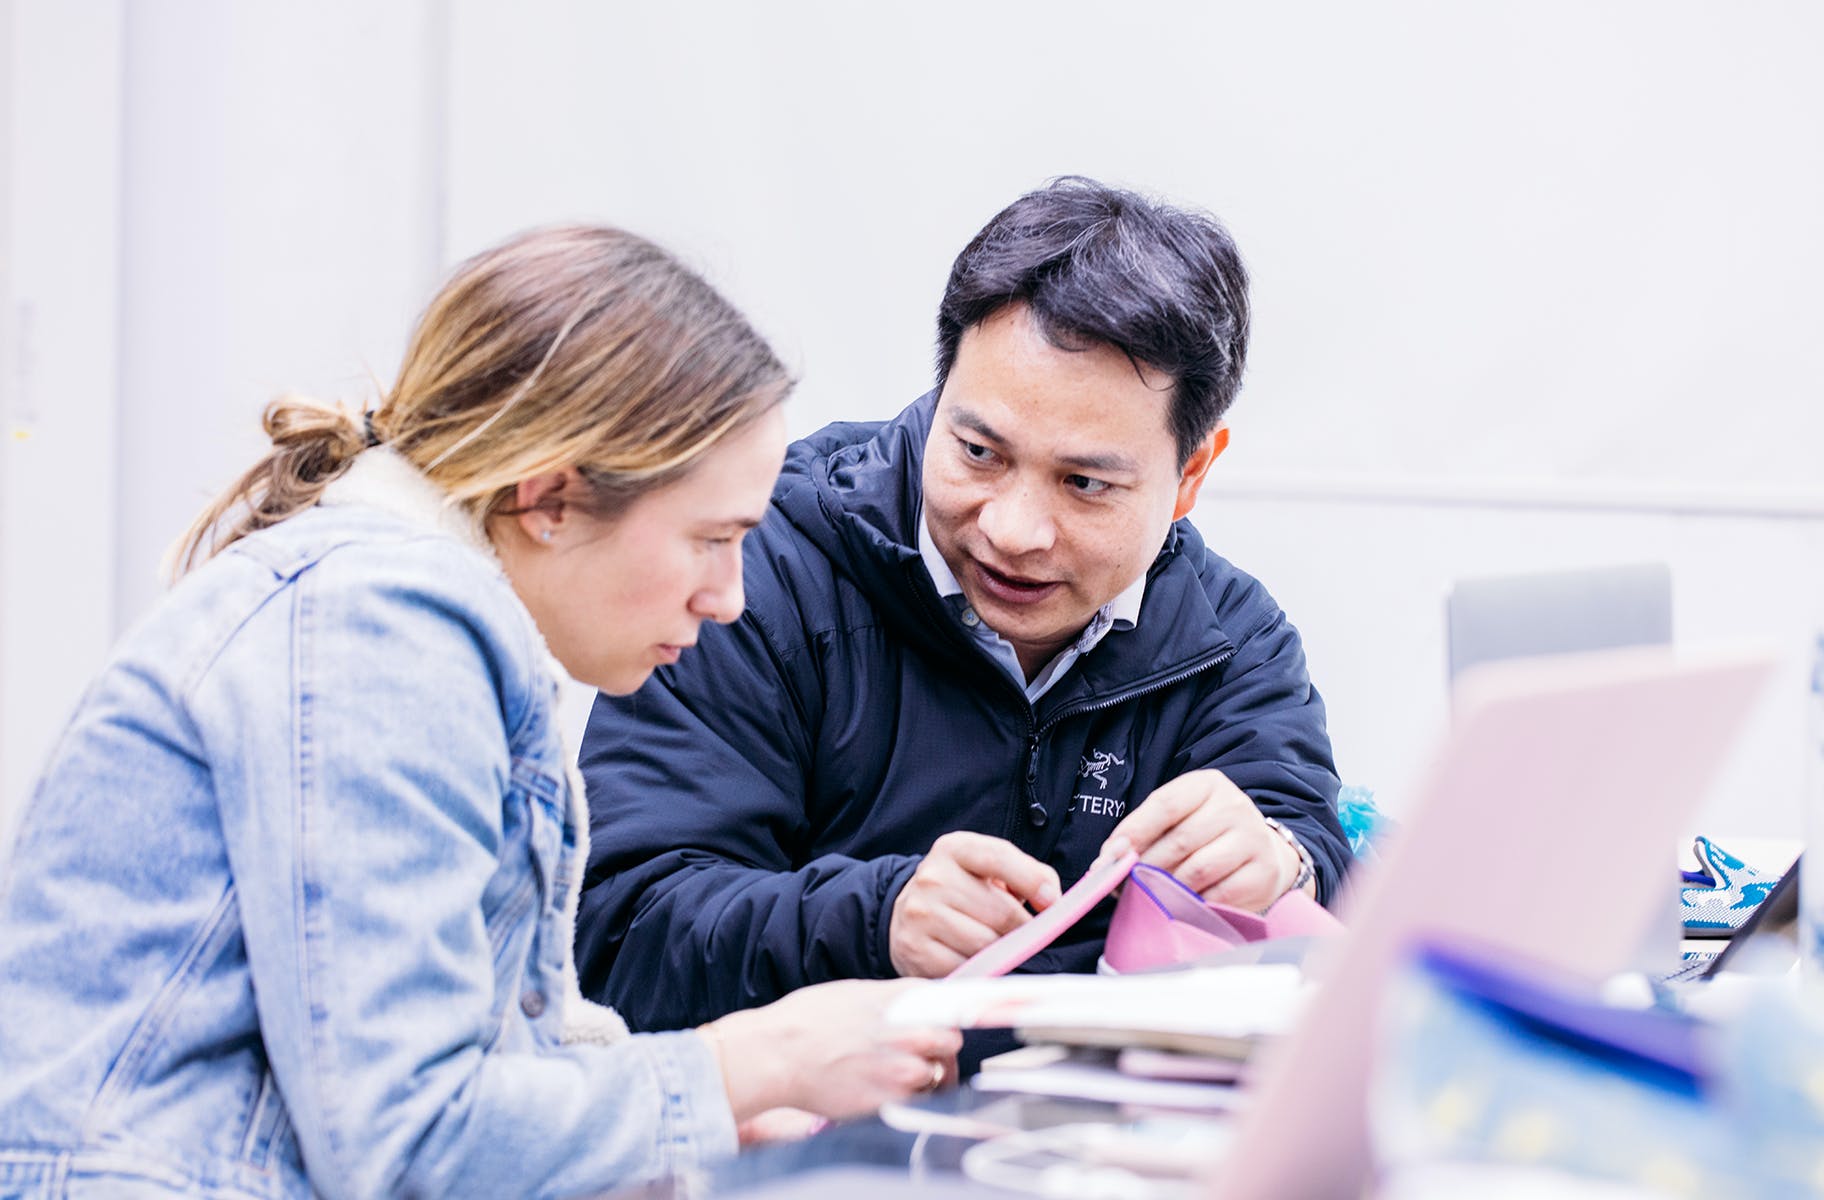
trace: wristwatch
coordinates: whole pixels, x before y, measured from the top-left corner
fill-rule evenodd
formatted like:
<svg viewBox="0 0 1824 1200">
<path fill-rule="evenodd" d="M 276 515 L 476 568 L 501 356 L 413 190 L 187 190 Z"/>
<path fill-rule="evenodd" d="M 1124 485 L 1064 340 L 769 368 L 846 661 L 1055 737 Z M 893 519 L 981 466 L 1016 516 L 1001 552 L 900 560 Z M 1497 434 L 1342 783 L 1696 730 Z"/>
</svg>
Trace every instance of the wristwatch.
<svg viewBox="0 0 1824 1200">
<path fill-rule="evenodd" d="M 1299 860 L 1299 870 L 1288 891 L 1302 889 L 1315 878 L 1315 865 L 1311 854 L 1306 846 L 1288 829 L 1277 819 L 1270 817 L 1263 817 L 1264 823 L 1294 848 Z"/>
</svg>

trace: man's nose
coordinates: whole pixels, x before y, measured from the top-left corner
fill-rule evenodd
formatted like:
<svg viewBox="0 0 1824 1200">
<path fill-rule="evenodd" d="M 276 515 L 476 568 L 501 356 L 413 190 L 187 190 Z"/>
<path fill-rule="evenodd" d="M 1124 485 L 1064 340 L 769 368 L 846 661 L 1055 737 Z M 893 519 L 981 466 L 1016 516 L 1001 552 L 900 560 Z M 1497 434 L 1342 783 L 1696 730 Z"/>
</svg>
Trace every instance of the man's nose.
<svg viewBox="0 0 1824 1200">
<path fill-rule="evenodd" d="M 1009 559 L 1050 549 L 1055 542 L 1056 533 L 1053 515 L 1042 490 L 1017 480 L 1004 487 L 981 508 L 977 523 L 981 531 L 999 555 Z"/>
</svg>

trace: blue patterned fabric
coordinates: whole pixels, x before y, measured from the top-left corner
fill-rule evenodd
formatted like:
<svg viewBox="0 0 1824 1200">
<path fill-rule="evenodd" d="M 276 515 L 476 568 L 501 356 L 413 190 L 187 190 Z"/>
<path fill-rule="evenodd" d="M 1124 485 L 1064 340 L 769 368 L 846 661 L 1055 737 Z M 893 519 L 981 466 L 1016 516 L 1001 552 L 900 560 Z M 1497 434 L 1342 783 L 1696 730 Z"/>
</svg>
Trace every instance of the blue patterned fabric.
<svg viewBox="0 0 1824 1200">
<path fill-rule="evenodd" d="M 1701 871 L 1683 873 L 1685 885 L 1681 889 L 1682 920 L 1686 937 L 1728 937 L 1741 927 L 1771 892 L 1781 877 L 1767 874 L 1747 865 L 1705 837 L 1698 836 L 1693 847 Z"/>
</svg>

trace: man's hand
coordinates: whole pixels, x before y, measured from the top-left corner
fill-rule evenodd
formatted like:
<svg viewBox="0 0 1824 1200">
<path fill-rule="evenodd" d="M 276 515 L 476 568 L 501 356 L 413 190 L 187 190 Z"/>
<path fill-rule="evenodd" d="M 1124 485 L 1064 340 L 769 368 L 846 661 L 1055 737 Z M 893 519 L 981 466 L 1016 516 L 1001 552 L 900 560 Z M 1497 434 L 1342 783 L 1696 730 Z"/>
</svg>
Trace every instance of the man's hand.
<svg viewBox="0 0 1824 1200">
<path fill-rule="evenodd" d="M 892 965 L 901 976 L 935 978 L 946 975 L 969 956 L 1032 919 L 1025 905 L 1041 911 L 1061 895 L 1057 872 L 1002 839 L 959 830 L 938 838 L 896 898 L 890 920 L 889 948 Z"/>
<path fill-rule="evenodd" d="M 1206 899 L 1251 911 L 1262 911 L 1283 895 L 1296 878 L 1301 864 L 1296 851 L 1267 824 L 1253 801 L 1218 770 L 1206 769 L 1187 773 L 1159 787 L 1114 828 L 1108 841 L 1124 837 L 1141 856 L 1141 861 L 1167 870 Z"/>
</svg>

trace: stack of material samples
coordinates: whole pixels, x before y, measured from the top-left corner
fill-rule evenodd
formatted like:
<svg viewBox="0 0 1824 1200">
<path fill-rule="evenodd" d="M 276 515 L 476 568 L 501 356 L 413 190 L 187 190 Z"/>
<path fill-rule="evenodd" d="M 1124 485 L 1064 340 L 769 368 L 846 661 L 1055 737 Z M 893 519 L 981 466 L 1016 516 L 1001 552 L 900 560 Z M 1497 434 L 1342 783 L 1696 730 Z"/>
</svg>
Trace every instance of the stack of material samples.
<svg viewBox="0 0 1824 1200">
<path fill-rule="evenodd" d="M 1119 976 L 1038 975 L 952 981 L 907 992 L 888 1010 L 889 1023 L 1014 1029 L 1026 1047 L 985 1061 L 974 1083 L 977 1089 L 1094 1099 L 1139 1106 L 1209 1111 L 1230 1109 L 1238 1103 L 1234 1085 L 1249 1057 L 1263 1040 L 1284 1036 L 1291 1028 L 1308 989 L 1297 966 L 1276 962 Z"/>
<path fill-rule="evenodd" d="M 1230 1057 L 1139 1048 L 1121 1050 L 1039 1042 L 985 1060 L 972 1082 L 979 1092 L 1014 1092 L 1097 1100 L 1129 1106 L 1197 1111 L 1225 1111 L 1238 1106 L 1241 1096 L 1235 1085 L 1241 1071 L 1242 1061 Z"/>
</svg>

